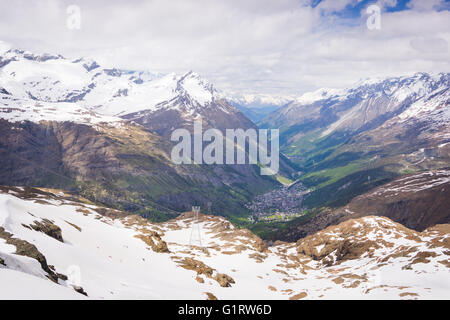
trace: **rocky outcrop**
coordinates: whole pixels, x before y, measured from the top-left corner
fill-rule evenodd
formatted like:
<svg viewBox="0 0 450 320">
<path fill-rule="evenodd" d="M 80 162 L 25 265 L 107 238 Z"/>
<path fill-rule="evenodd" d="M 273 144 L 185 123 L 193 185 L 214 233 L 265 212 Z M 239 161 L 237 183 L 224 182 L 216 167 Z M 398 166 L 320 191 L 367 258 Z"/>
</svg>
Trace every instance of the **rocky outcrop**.
<svg viewBox="0 0 450 320">
<path fill-rule="evenodd" d="M 214 278 L 220 285 L 222 287 L 230 287 L 232 283 L 233 284 L 235 283 L 234 279 L 227 275 L 226 274 L 218 273 Z"/>
<path fill-rule="evenodd" d="M 200 261 L 189 257 L 187 257 L 181 260 L 178 260 L 178 264 L 185 269 L 195 271 L 199 277 L 199 275 L 203 275 L 218 282 L 221 287 L 229 287 L 235 283 L 234 279 L 227 275 L 222 273 L 218 273 L 212 268 Z"/>
<path fill-rule="evenodd" d="M 180 266 L 184 268 L 185 269 L 194 271 L 199 275 L 204 275 L 209 278 L 213 278 L 212 277 L 214 270 L 202 262 L 188 257 L 178 262 Z"/>
<path fill-rule="evenodd" d="M 170 252 L 168 248 L 167 243 L 161 239 L 161 237 L 157 232 L 151 231 L 146 231 L 145 234 L 140 234 L 135 236 L 143 241 L 148 245 L 151 247 L 154 252 L 164 253 L 168 253 Z"/>
<path fill-rule="evenodd" d="M 42 221 L 34 221 L 34 223 L 29 226 L 32 229 L 36 231 L 41 232 L 61 242 L 64 242 L 62 235 L 62 232 L 60 227 L 56 225 L 51 221 L 47 219 L 43 219 Z"/>
<path fill-rule="evenodd" d="M 357 260 L 361 258 L 375 258 L 379 259 L 380 263 L 387 263 L 390 259 L 402 257 L 410 257 L 409 261 L 404 261 L 404 268 L 408 269 L 413 264 L 421 262 L 425 263 L 429 262 L 428 257 L 436 257 L 436 253 L 424 251 L 419 245 L 422 241 L 421 237 L 425 237 L 429 236 L 434 232 L 433 236 L 435 244 L 430 247 L 449 247 L 450 243 L 447 236 L 448 225 L 428 229 L 421 233 L 409 229 L 399 224 L 382 217 L 367 216 L 363 218 L 347 220 L 335 226 L 331 226 L 315 234 L 302 239 L 298 240 L 296 247 L 298 255 L 308 257 L 326 266 L 331 266 L 338 265 L 345 261 L 352 260 Z M 409 245 L 397 241 L 397 239 L 408 241 Z M 380 254 L 383 250 L 384 252 L 380 257 Z"/>
<path fill-rule="evenodd" d="M 54 272 L 49 266 L 45 257 L 36 247 L 36 246 L 24 240 L 13 237 L 13 235 L 5 231 L 4 227 L 0 227 L 0 238 L 4 239 L 7 244 L 13 245 L 17 248 L 15 254 L 29 257 L 38 261 L 44 271 L 48 274 L 48 278 L 53 281 L 57 283 L 59 278 L 66 280 L 67 278 L 64 279 L 62 276 Z"/>
<path fill-rule="evenodd" d="M 207 296 L 207 300 L 218 300 L 217 297 L 213 294 L 209 292 L 205 292 L 205 293 Z"/>
</svg>

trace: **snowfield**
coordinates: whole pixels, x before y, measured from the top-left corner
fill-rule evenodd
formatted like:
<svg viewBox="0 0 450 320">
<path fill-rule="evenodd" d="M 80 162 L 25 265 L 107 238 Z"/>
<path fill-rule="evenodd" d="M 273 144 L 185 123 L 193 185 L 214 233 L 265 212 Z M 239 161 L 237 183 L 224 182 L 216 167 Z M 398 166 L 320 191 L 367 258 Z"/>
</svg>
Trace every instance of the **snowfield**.
<svg viewBox="0 0 450 320">
<path fill-rule="evenodd" d="M 24 188 L 2 187 L 0 195 L 0 281 L 2 288 L 0 298 L 5 299 L 230 299 L 348 299 L 446 299 L 450 298 L 449 260 L 450 244 L 448 224 L 432 227 L 421 233 L 413 231 L 382 217 L 366 217 L 332 226 L 295 243 L 276 243 L 270 247 L 249 231 L 236 228 L 223 218 L 203 215 L 195 222 L 191 213 L 186 213 L 173 220 L 162 223 L 152 223 L 140 217 L 89 204 L 59 191 Z M 200 223 L 202 246 L 190 245 L 192 223 Z"/>
<path fill-rule="evenodd" d="M 171 73 L 166 75 L 141 72 L 101 68 L 95 61 L 84 59 L 79 59 L 71 61 L 61 56 L 37 55 L 25 51 L 10 49 L 0 54 L 0 118 L 13 122 L 29 120 L 36 123 L 43 120 L 68 121 L 86 124 L 96 124 L 100 122 L 113 123 L 119 121 L 119 117 L 142 111 L 153 112 L 163 109 L 180 109 L 179 97 L 190 102 L 182 107 L 188 107 L 187 113 L 195 116 L 197 108 L 206 107 L 221 97 L 213 85 L 192 71 L 181 75 Z"/>
</svg>

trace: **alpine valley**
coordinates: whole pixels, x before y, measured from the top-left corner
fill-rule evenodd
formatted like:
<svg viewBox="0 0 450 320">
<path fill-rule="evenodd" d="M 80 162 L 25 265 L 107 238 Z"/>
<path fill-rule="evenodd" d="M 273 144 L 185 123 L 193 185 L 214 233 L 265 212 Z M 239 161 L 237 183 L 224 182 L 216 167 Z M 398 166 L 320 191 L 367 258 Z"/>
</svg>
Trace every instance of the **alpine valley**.
<svg viewBox="0 0 450 320">
<path fill-rule="evenodd" d="M 0 185 L 22 185 L 59 188 L 74 192 L 96 202 L 142 215 L 157 220 L 167 219 L 187 210 L 194 203 L 204 206 L 211 202 L 211 209 L 218 214 L 232 217 L 247 216 L 248 212 L 243 204 L 251 200 L 253 196 L 281 185 L 275 177 L 261 176 L 258 165 L 174 165 L 170 158 L 171 148 L 170 133 L 176 128 L 186 128 L 192 130 L 193 121 L 201 116 L 204 128 L 213 127 L 221 130 L 237 128 L 257 128 L 252 122 L 220 96 L 212 85 L 193 72 L 180 75 L 170 74 L 166 75 L 102 68 L 94 61 L 82 59 L 72 61 L 56 55 L 38 55 L 18 50 L 8 50 L 0 56 L 0 155 Z M 280 173 L 289 175 L 295 171 L 282 159 Z"/>
</svg>

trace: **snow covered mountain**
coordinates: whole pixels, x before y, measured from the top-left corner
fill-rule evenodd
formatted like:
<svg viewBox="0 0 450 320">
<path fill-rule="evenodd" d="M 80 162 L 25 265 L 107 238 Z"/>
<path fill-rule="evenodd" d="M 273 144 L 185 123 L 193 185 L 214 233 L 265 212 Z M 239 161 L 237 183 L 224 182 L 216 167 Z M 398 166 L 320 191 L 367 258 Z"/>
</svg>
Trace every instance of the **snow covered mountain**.
<svg viewBox="0 0 450 320">
<path fill-rule="evenodd" d="M 275 96 L 267 94 L 230 94 L 232 93 L 226 95 L 229 102 L 245 115 L 254 122 L 257 123 L 263 119 L 269 114 L 273 112 L 282 106 L 294 100 L 294 98 L 289 96 Z"/>
<path fill-rule="evenodd" d="M 450 74 L 446 73 L 432 74 L 418 73 L 412 76 L 399 77 L 383 79 L 372 79 L 358 82 L 354 87 L 347 89 L 320 89 L 314 92 L 304 94 L 287 105 L 267 116 L 263 124 L 267 126 L 276 126 L 287 128 L 294 125 L 299 126 L 309 122 L 309 128 L 320 130 L 321 136 L 326 136 L 338 131 L 351 131 L 366 130 L 382 123 L 388 119 L 401 113 L 410 107 L 412 103 L 430 96 L 439 95 L 450 87 Z"/>
<path fill-rule="evenodd" d="M 278 183 L 275 179 L 264 179 L 256 172 L 260 169 L 257 165 L 215 166 L 175 166 L 170 159 L 171 143 L 168 138 L 175 128 L 191 128 L 194 120 L 202 116 L 205 130 L 208 126 L 220 129 L 250 128 L 255 126 L 252 122 L 220 96 L 212 84 L 193 72 L 180 75 L 172 74 L 164 75 L 141 71 L 130 71 L 104 68 L 94 61 L 87 59 L 70 60 L 58 55 L 43 54 L 38 55 L 20 50 L 0 47 L 0 133 L 0 184 L 56 187 L 77 192 L 92 200 L 118 208 L 140 213 L 152 218 L 159 219 L 184 211 L 194 202 L 205 205 L 215 199 L 216 211 L 222 214 L 244 214 L 243 202 L 255 193 L 264 192 Z"/>
<path fill-rule="evenodd" d="M 15 299 L 131 299 L 356 299 L 448 299 L 450 284 L 448 276 L 449 225 L 437 225 L 420 233 L 406 228 L 383 217 L 368 217 L 353 219 L 331 227 L 293 243 L 277 242 L 269 247 L 259 238 L 247 230 L 234 228 L 225 218 L 203 215 L 195 222 L 191 213 L 186 213 L 171 221 L 156 224 L 137 216 L 90 204 L 84 200 L 57 190 L 48 190 L 14 187 L 1 187 L 0 196 L 0 298 Z M 202 245 L 190 244 L 191 226 L 196 223 L 200 225 Z"/>
<path fill-rule="evenodd" d="M 229 93 L 231 94 L 227 94 L 228 99 L 232 102 L 241 106 L 251 108 L 257 108 L 273 106 L 280 107 L 296 99 L 291 96 L 279 96 L 267 94 L 233 94 Z"/>
<path fill-rule="evenodd" d="M 282 152 L 300 167 L 299 182 L 311 190 L 302 203 L 303 208 L 315 209 L 330 207 L 334 208 L 344 206 L 355 197 L 404 175 L 430 170 L 450 168 L 450 73 L 431 74 L 417 73 L 411 76 L 365 80 L 348 89 L 322 89 L 303 95 L 294 101 L 268 115 L 261 123 L 261 127 L 280 128 L 280 143 Z"/>
<path fill-rule="evenodd" d="M 182 75 L 170 74 L 165 75 L 141 72 L 102 68 L 94 61 L 85 59 L 69 60 L 59 55 L 37 55 L 20 50 L 10 49 L 0 55 L 0 89 L 2 109 L 2 117 L 6 118 L 5 113 L 15 109 L 20 111 L 8 116 L 9 120 L 26 120 L 37 121 L 44 118 L 57 120 L 80 121 L 80 117 L 87 120 L 113 122 L 119 117 L 144 111 L 148 113 L 164 110 L 182 110 L 182 117 L 194 118 L 202 115 L 202 109 L 213 106 L 223 112 L 229 114 L 238 112 L 232 106 L 224 102 L 213 85 L 192 71 Z M 39 109 L 42 104 L 45 104 L 44 108 Z M 59 112 L 52 112 L 55 108 Z"/>
</svg>

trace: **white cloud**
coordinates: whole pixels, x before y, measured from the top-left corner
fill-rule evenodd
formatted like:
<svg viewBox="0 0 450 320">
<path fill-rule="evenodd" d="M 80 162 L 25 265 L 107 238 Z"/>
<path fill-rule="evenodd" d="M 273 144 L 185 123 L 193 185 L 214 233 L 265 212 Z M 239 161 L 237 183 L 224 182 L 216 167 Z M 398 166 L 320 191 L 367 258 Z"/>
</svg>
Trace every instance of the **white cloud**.
<svg viewBox="0 0 450 320">
<path fill-rule="evenodd" d="M 324 1 L 314 8 L 309 5 L 311 1 L 285 0 L 217 1 L 207 0 L 185 1 L 142 0 L 128 1 L 27 1 L 21 0 L 13 2 L 2 0 L 0 4 L 0 38 L 18 47 L 34 51 L 60 53 L 68 57 L 90 56 L 104 64 L 131 69 L 148 69 L 160 72 L 182 72 L 195 70 L 213 82 L 221 89 L 236 92 L 248 93 L 296 94 L 319 87 L 344 87 L 359 79 L 374 76 L 398 75 L 418 71 L 449 71 L 448 46 L 450 39 L 450 11 L 435 9 L 444 5 L 437 0 L 427 7 L 414 0 L 407 11 L 382 12 L 380 30 L 369 31 L 366 27 L 367 16 L 364 11 L 360 19 L 342 19 L 333 13 L 360 1 L 354 0 Z M 66 26 L 66 7 L 73 3 L 81 8 L 81 30 L 69 30 Z M 395 6 L 396 0 L 378 1 L 385 8 Z"/>
</svg>

